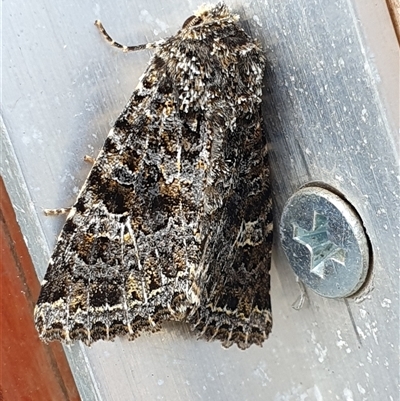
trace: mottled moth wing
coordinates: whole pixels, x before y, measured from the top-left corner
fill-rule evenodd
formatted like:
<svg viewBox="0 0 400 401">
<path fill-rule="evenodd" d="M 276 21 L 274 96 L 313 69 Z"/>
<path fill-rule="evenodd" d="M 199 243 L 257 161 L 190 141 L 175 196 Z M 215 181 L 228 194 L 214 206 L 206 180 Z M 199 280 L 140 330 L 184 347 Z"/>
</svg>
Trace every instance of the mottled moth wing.
<svg viewBox="0 0 400 401">
<path fill-rule="evenodd" d="M 44 341 L 58 340 L 68 342 L 79 339 L 88 344 L 99 339 L 111 339 L 118 335 L 128 335 L 132 340 L 143 330 L 157 330 L 164 320 L 188 321 L 201 337 L 220 340 L 225 347 L 235 344 L 244 349 L 254 343 L 260 345 L 271 329 L 271 313 L 269 293 L 269 270 L 272 235 L 272 222 L 267 151 L 262 131 L 260 106 L 264 59 L 261 49 L 238 25 L 238 17 L 231 14 L 223 3 L 204 9 L 188 20 L 176 35 L 156 44 L 154 54 L 128 104 L 114 125 L 69 215 L 55 247 L 35 310 L 35 322 L 40 336 Z"/>
<path fill-rule="evenodd" d="M 251 115 L 238 116 L 241 121 L 233 127 L 229 134 L 225 131 L 227 142 L 220 148 L 221 153 L 218 157 L 231 163 L 229 179 L 216 171 L 213 186 L 213 198 L 223 205 L 204 218 L 201 230 L 204 234 L 204 245 L 201 266 L 197 271 L 195 283 L 200 287 L 200 306 L 193 310 L 188 320 L 192 323 L 192 327 L 199 331 L 199 336 L 208 339 L 219 339 L 224 347 L 228 347 L 235 343 L 243 350 L 254 344 L 261 345 L 271 331 L 272 325 L 269 270 L 272 244 L 272 205 L 269 182 L 268 156 L 260 125 L 261 117 L 256 109 Z"/>
<path fill-rule="evenodd" d="M 90 343 L 99 339 L 111 339 L 117 335 L 127 334 L 133 339 L 142 330 L 154 330 L 160 328 L 159 323 L 166 319 L 181 320 L 186 308 L 190 271 L 198 265 L 199 246 L 194 235 L 199 219 L 196 212 L 201 208 L 203 170 L 196 168 L 188 158 L 196 160 L 204 146 L 199 136 L 195 139 L 181 120 L 175 93 L 176 88 L 166 70 L 166 65 L 159 56 L 155 56 L 144 75 L 141 83 L 111 131 L 69 216 L 58 240 L 47 271 L 35 313 L 36 325 L 43 340 L 63 340 L 67 342 L 78 339 Z"/>
</svg>

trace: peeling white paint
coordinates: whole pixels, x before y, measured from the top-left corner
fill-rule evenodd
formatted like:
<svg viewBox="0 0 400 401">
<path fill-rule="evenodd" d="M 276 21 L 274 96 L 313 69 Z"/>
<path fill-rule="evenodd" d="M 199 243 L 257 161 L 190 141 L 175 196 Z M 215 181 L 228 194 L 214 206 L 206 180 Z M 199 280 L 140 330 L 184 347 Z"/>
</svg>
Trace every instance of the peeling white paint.
<svg viewBox="0 0 400 401">
<path fill-rule="evenodd" d="M 324 401 L 323 398 L 322 394 L 320 390 L 317 385 L 314 385 L 314 392 L 315 400 L 318 401 Z"/>
<path fill-rule="evenodd" d="M 318 356 L 318 360 L 320 363 L 324 362 L 325 359 L 327 354 L 327 347 L 323 347 L 316 339 L 316 337 L 314 331 L 309 331 L 311 337 L 311 341 L 315 346 L 314 351 L 317 356 Z"/>
<path fill-rule="evenodd" d="M 337 335 L 339 339 L 336 343 L 337 346 L 341 349 L 345 348 L 346 353 L 351 353 L 351 350 L 347 342 L 344 340 L 343 339 L 341 335 L 341 331 L 339 330 L 337 330 Z"/>
<path fill-rule="evenodd" d="M 366 337 L 366 335 L 363 331 L 359 326 L 356 326 L 356 329 L 359 336 L 364 340 Z"/>
<path fill-rule="evenodd" d="M 256 14 L 255 16 L 254 14 L 253 19 L 257 24 L 260 28 L 261 27 L 263 26 L 260 19 Z"/>
<path fill-rule="evenodd" d="M 345 400 L 348 401 L 354 401 L 353 394 L 353 393 L 350 389 L 346 388 L 343 391 L 343 395 L 345 396 Z"/>
<path fill-rule="evenodd" d="M 317 343 L 315 348 L 314 350 L 317 356 L 318 356 L 318 360 L 320 363 L 324 362 L 325 359 L 327 354 L 327 347 L 325 347 L 323 348 L 320 343 Z"/>
<path fill-rule="evenodd" d="M 369 350 L 367 353 L 367 359 L 370 364 L 372 364 L 372 357 L 373 353 L 372 355 L 372 350 Z"/>
<path fill-rule="evenodd" d="M 358 384 L 357 382 L 357 386 L 358 390 L 361 394 L 365 394 L 366 392 L 366 391 L 359 382 Z"/>
<path fill-rule="evenodd" d="M 378 330 L 376 321 L 374 321 L 370 323 L 366 321 L 365 325 L 368 330 L 368 335 L 372 335 L 376 344 L 379 345 L 378 338 L 377 336 Z"/>
</svg>

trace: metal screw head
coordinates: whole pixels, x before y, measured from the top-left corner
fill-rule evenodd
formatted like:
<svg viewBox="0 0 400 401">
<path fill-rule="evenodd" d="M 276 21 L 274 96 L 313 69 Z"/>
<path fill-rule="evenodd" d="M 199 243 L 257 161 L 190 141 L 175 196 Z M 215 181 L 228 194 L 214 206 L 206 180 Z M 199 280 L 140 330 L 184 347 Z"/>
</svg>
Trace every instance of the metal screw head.
<svg viewBox="0 0 400 401">
<path fill-rule="evenodd" d="M 307 187 L 298 191 L 287 201 L 282 214 L 280 225 L 280 233 L 282 246 L 293 270 L 300 279 L 315 292 L 325 297 L 334 298 L 348 297 L 358 291 L 366 279 L 369 267 L 369 249 L 366 235 L 359 217 L 347 203 L 335 194 L 325 189 L 317 187 Z"/>
</svg>

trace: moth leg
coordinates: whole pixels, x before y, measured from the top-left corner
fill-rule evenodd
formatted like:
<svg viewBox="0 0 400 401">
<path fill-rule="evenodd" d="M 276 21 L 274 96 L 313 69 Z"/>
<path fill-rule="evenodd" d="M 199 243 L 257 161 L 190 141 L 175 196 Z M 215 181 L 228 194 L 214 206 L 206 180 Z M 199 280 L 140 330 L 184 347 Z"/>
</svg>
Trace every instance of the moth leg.
<svg viewBox="0 0 400 401">
<path fill-rule="evenodd" d="M 123 50 L 123 52 L 142 50 L 147 48 L 151 48 L 155 46 L 152 43 L 133 46 L 129 46 L 123 45 L 113 40 L 109 34 L 107 32 L 100 21 L 96 20 L 94 24 L 97 26 L 100 32 L 105 39 L 113 46 Z"/>
<path fill-rule="evenodd" d="M 298 297 L 292 305 L 292 308 L 296 310 L 300 310 L 303 306 L 308 297 L 304 283 L 300 280 L 298 276 L 296 276 L 296 281 L 298 284 L 300 289 L 300 293 Z"/>
<path fill-rule="evenodd" d="M 72 207 L 67 207 L 69 208 L 50 209 L 43 209 L 44 214 L 47 216 L 52 216 L 64 214 L 68 214 L 71 211 Z"/>
<path fill-rule="evenodd" d="M 83 159 L 85 160 L 83 161 L 90 163 L 90 164 L 94 164 L 95 163 L 95 159 L 92 157 L 88 155 L 85 155 Z"/>
<path fill-rule="evenodd" d="M 47 216 L 54 216 L 63 214 L 67 214 L 71 211 L 72 207 L 66 207 L 68 208 L 49 209 L 43 209 L 44 214 Z M 88 155 L 85 155 L 84 157 L 84 161 L 89 163 L 93 164 L 95 163 L 95 159 L 92 157 Z"/>
</svg>

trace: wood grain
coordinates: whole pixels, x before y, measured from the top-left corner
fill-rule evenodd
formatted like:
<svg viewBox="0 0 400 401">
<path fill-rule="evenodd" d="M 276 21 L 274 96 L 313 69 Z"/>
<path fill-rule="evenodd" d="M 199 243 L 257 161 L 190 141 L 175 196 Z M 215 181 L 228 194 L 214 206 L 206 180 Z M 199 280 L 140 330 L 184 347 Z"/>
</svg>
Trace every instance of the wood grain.
<svg viewBox="0 0 400 401">
<path fill-rule="evenodd" d="M 16 220 L 13 209 L 4 186 L 3 181 L 0 177 L 0 230 L 1 252 L 0 265 L 1 269 L 0 312 L 1 319 L 0 346 L 1 392 L 4 400 L 61 400 L 69 401 L 81 399 L 78 392 L 61 344 L 44 345 L 39 339 L 33 323 L 33 310 L 40 288 L 36 274 Z"/>
</svg>

